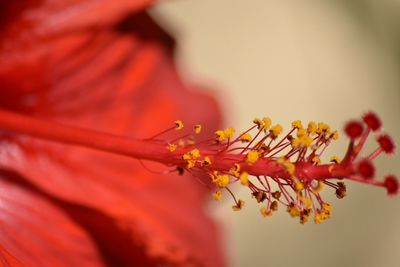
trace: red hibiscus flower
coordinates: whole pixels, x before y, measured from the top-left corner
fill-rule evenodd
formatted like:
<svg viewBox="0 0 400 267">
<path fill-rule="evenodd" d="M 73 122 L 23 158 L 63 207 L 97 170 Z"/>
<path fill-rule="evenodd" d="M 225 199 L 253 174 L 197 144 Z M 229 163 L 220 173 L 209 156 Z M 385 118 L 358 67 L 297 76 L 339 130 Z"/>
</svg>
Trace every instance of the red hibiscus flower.
<svg viewBox="0 0 400 267">
<path fill-rule="evenodd" d="M 223 266 L 216 230 L 204 211 L 206 188 L 195 180 L 172 173 L 165 176 L 150 173 L 141 164 L 157 170 L 155 166 L 126 157 L 75 146 L 69 146 L 1 130 L 0 135 L 0 266 L 159 266 L 163 264 L 178 266 Z M 209 130 L 220 126 L 220 115 L 217 103 L 209 96 L 187 88 L 180 80 L 173 64 L 174 40 L 142 10 L 152 1 L 104 0 L 27 0 L 23 1 L 6 1 L 0 5 L 0 109 L 13 111 L 42 119 L 133 138 L 141 138 L 153 135 L 176 119 L 207 124 Z M 202 136 L 207 136 L 211 132 L 203 131 Z"/>
<path fill-rule="evenodd" d="M 392 154 L 396 148 L 393 141 L 382 129 L 380 119 L 370 111 L 361 121 L 353 120 L 346 124 L 344 130 L 349 140 L 348 148 L 342 161 L 334 155 L 329 163 L 322 163 L 320 158 L 330 143 L 339 138 L 339 133 L 323 122 L 309 122 L 305 128 L 301 121 L 294 121 L 285 135 L 281 124 L 273 124 L 270 118 L 254 119 L 252 128 L 235 136 L 233 127 L 210 132 L 220 126 L 218 106 L 211 97 L 185 89 L 175 70 L 172 59 L 174 41 L 141 9 L 148 3 L 139 1 L 32 1 L 4 4 L 0 40 L 0 124 L 1 133 L 0 168 L 1 231 L 0 240 L 0 261 L 7 266 L 223 266 L 215 228 L 202 210 L 207 189 L 211 189 L 216 200 L 220 199 L 223 192 L 231 195 L 234 202 L 233 211 L 241 210 L 245 203 L 232 192 L 232 185 L 237 183 L 246 187 L 261 206 L 261 214 L 266 217 L 271 215 L 281 206 L 301 223 L 307 223 L 312 213 L 316 224 L 331 217 L 331 205 L 325 201 L 320 193 L 325 185 L 332 188 L 339 199 L 347 195 L 344 179 L 386 188 L 389 195 L 398 194 L 399 184 L 395 175 L 388 175 L 382 180 L 375 177 L 374 159 L 384 153 Z M 365 145 L 371 134 L 378 134 L 375 150 L 365 154 Z M 186 126 L 177 117 L 194 124 Z M 164 176 L 157 175 L 157 167 Z"/>
</svg>

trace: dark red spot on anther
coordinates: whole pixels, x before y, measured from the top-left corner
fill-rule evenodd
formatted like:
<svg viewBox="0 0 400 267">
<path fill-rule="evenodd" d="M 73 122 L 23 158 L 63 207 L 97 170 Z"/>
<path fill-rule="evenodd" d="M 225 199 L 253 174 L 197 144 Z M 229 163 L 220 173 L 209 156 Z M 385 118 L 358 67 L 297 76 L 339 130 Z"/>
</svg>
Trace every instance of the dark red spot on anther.
<svg viewBox="0 0 400 267">
<path fill-rule="evenodd" d="M 364 178 L 366 179 L 370 179 L 374 177 L 375 173 L 375 168 L 371 162 L 371 161 L 364 159 L 366 160 L 363 160 L 358 164 L 357 169 L 358 173 Z"/>
<path fill-rule="evenodd" d="M 337 198 L 341 199 L 345 197 L 347 195 L 346 186 L 343 182 L 338 182 L 337 184 L 338 188 L 337 188 L 335 193 L 337 197 Z"/>
<path fill-rule="evenodd" d="M 345 132 L 350 139 L 355 139 L 361 136 L 361 135 L 363 131 L 363 127 L 361 123 L 357 121 L 352 121 L 348 123 L 347 123 L 344 130 L 345 130 Z"/>
<path fill-rule="evenodd" d="M 395 149 L 395 145 L 391 137 L 386 134 L 379 136 L 377 140 L 379 144 L 383 151 L 384 151 L 389 154 L 393 153 Z"/>
<path fill-rule="evenodd" d="M 379 118 L 376 114 L 372 112 L 367 112 L 363 117 L 363 121 L 367 124 L 368 128 L 372 130 L 373 131 L 379 130 L 381 127 L 381 122 Z"/>
<path fill-rule="evenodd" d="M 384 184 L 387 190 L 388 195 L 395 195 L 398 193 L 399 189 L 399 183 L 395 176 L 393 175 L 389 175 L 385 177 L 385 179 Z"/>
</svg>

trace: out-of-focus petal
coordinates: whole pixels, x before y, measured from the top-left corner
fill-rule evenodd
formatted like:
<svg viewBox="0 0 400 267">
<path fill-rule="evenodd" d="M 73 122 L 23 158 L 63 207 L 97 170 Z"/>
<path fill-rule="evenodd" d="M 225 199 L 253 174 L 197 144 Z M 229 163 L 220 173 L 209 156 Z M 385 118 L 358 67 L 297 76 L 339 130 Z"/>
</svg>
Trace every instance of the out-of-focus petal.
<svg viewBox="0 0 400 267">
<path fill-rule="evenodd" d="M 60 211 L 58 207 L 48 202 L 46 198 L 20 186 L 15 181 L 13 175 L 7 176 L 8 172 L 0 171 L 0 245 L 0 260 L 1 266 L 40 266 L 44 267 L 49 266 L 84 266 L 88 267 L 95 266 L 103 266 L 102 259 L 97 250 L 96 244 L 91 239 L 84 229 L 72 221 L 68 215 Z"/>
<path fill-rule="evenodd" d="M 66 124 L 134 137 L 147 137 L 169 127 L 174 120 L 178 118 L 192 125 L 198 123 L 205 125 L 203 136 L 210 135 L 220 124 L 220 113 L 216 101 L 207 94 L 188 90 L 177 75 L 172 59 L 173 40 L 144 13 L 136 13 L 106 28 L 75 31 L 49 39 L 13 53 L 0 52 L 0 106 Z M 223 266 L 216 229 L 204 211 L 206 188 L 191 176 L 155 175 L 148 172 L 136 160 L 83 148 L 67 146 L 16 135 L 7 134 L 8 138 L 3 137 L 0 152 L 0 165 L 16 170 L 40 188 L 54 197 L 100 211 L 120 223 L 127 235 L 143 243 L 147 255 L 176 265 L 194 263 L 200 263 L 206 266 Z M 146 163 L 151 168 L 166 168 Z M 85 226 L 90 229 L 92 221 Z"/>
</svg>

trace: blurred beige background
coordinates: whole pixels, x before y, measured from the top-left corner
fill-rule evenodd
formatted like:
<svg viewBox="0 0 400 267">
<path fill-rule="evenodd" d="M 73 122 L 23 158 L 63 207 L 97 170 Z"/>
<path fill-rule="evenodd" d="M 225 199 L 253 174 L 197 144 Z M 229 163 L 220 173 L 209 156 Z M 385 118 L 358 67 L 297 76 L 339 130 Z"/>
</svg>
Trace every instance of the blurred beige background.
<svg viewBox="0 0 400 267">
<path fill-rule="evenodd" d="M 178 58 L 179 68 L 188 81 L 206 84 L 218 89 L 218 95 L 224 107 L 228 125 L 234 125 L 237 130 L 247 129 L 254 116 L 270 116 L 273 120 L 289 127 L 290 122 L 295 119 L 325 121 L 340 130 L 346 120 L 359 117 L 363 112 L 372 109 L 380 115 L 387 130 L 399 144 L 400 138 L 400 1 L 367 1 L 343 0 L 339 1 L 263 0 L 183 0 L 179 1 L 164 1 L 152 11 L 160 20 L 168 22 L 169 28 L 179 36 Z M 396 267 L 400 266 L 400 197 L 388 198 L 383 189 L 347 182 L 349 196 L 342 200 L 335 199 L 333 190 L 326 189 L 324 195 L 333 205 L 334 216 L 323 225 L 300 225 L 283 211 L 272 217 L 265 219 L 260 216 L 257 206 L 244 191 L 237 193 L 246 200 L 246 209 L 237 213 L 231 210 L 231 201 L 210 204 L 210 209 L 221 225 L 230 266 L 239 267 L 254 266 L 291 267 L 336 266 L 349 267 Z M 400 176 L 399 159 L 397 155 L 390 158 L 385 157 L 377 162 L 379 174 L 394 173 Z M 342 138 L 330 148 L 326 156 L 342 153 L 346 145 L 346 138 Z"/>
</svg>

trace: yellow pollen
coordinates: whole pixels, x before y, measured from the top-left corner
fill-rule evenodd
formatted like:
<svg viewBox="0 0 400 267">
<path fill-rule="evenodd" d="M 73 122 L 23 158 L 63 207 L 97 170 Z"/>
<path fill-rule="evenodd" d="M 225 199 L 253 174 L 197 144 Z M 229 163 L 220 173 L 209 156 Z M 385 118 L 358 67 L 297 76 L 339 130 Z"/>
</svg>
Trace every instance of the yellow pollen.
<svg viewBox="0 0 400 267">
<path fill-rule="evenodd" d="M 270 131 L 273 136 L 275 137 L 279 136 L 282 133 L 283 129 L 281 125 L 279 124 L 274 125 L 276 126 L 271 127 Z"/>
<path fill-rule="evenodd" d="M 325 212 L 326 211 L 330 212 L 332 209 L 331 205 L 330 204 L 325 202 L 324 204 L 323 202 L 322 208 Z"/>
<path fill-rule="evenodd" d="M 202 125 L 199 124 L 194 126 L 194 131 L 196 134 L 200 134 L 200 133 L 202 129 Z"/>
<path fill-rule="evenodd" d="M 316 123 L 312 121 L 310 122 L 309 123 L 307 128 L 307 132 L 310 134 L 314 134 L 316 133 L 318 128 Z"/>
<path fill-rule="evenodd" d="M 179 130 L 183 129 L 184 126 L 182 121 L 181 120 L 177 120 L 174 122 L 175 126 L 175 130 Z"/>
<path fill-rule="evenodd" d="M 237 162 L 236 164 L 235 162 L 234 167 L 232 167 L 229 171 L 230 174 L 236 177 L 239 177 L 240 173 L 239 174 L 240 168 L 240 166 Z"/>
<path fill-rule="evenodd" d="M 187 168 L 189 169 L 194 167 L 196 162 L 195 160 L 187 160 Z"/>
<path fill-rule="evenodd" d="M 243 172 L 240 174 L 240 178 L 239 176 L 242 185 L 247 186 L 249 185 L 248 174 L 247 172 Z"/>
<path fill-rule="evenodd" d="M 213 195 L 214 200 L 219 201 L 220 201 L 222 196 L 222 192 L 220 190 L 216 191 L 215 193 L 213 193 L 212 197 Z"/>
<path fill-rule="evenodd" d="M 252 139 L 251 135 L 248 133 L 244 133 L 246 134 L 242 134 L 240 137 L 240 139 L 243 143 L 250 142 Z"/>
<path fill-rule="evenodd" d="M 304 189 L 304 185 L 301 181 L 296 178 L 294 180 L 294 189 L 298 192 Z"/>
<path fill-rule="evenodd" d="M 224 131 L 225 138 L 231 138 L 233 135 L 235 130 L 233 129 L 235 128 L 226 128 Z"/>
<path fill-rule="evenodd" d="M 263 127 L 263 123 L 259 118 L 255 118 L 253 121 L 254 124 L 256 124 L 258 129 L 261 129 Z"/>
<path fill-rule="evenodd" d="M 267 210 L 267 209 L 266 207 L 262 207 L 260 210 L 261 215 L 264 217 L 271 217 L 273 214 L 272 210 Z"/>
<path fill-rule="evenodd" d="M 177 149 L 177 145 L 175 144 L 168 144 L 167 147 L 167 149 L 171 152 L 175 151 Z"/>
<path fill-rule="evenodd" d="M 292 126 L 293 128 L 302 129 L 303 127 L 301 120 L 296 120 L 292 122 Z"/>
<path fill-rule="evenodd" d="M 322 132 L 329 133 L 330 131 L 330 126 L 327 124 L 322 122 L 321 121 L 318 125 L 317 133 L 324 133 Z"/>
<path fill-rule="evenodd" d="M 331 138 L 334 140 L 338 140 L 339 138 L 339 134 L 337 130 L 336 130 L 331 134 Z"/>
<path fill-rule="evenodd" d="M 286 161 L 284 164 L 286 170 L 290 175 L 294 175 L 295 173 L 295 165 L 289 161 Z"/>
<path fill-rule="evenodd" d="M 307 131 L 306 130 L 302 128 L 298 128 L 297 132 L 297 136 L 300 137 L 307 136 Z"/>
<path fill-rule="evenodd" d="M 312 205 L 312 201 L 311 198 L 302 196 L 300 198 L 301 202 L 305 205 L 308 210 L 309 207 L 310 209 Z"/>
<path fill-rule="evenodd" d="M 300 215 L 300 211 L 299 210 L 295 205 L 294 203 L 290 203 L 288 207 L 287 206 L 287 211 L 290 215 L 292 217 L 298 217 Z"/>
<path fill-rule="evenodd" d="M 311 137 L 307 136 L 303 136 L 299 137 L 299 140 L 300 146 L 305 147 L 310 147 L 313 142 L 313 139 Z"/>
<path fill-rule="evenodd" d="M 299 147 L 300 145 L 300 140 L 297 138 L 296 138 L 292 140 L 291 143 L 292 148 L 294 148 L 294 149 Z"/>
<path fill-rule="evenodd" d="M 224 141 L 226 137 L 225 136 L 225 135 L 224 131 L 220 130 L 219 130 L 215 132 L 216 140 L 220 142 Z"/>
<path fill-rule="evenodd" d="M 236 211 L 240 211 L 243 207 L 245 203 L 243 200 L 239 200 L 237 204 L 233 206 L 232 207 L 233 210 Z"/>
<path fill-rule="evenodd" d="M 317 224 L 321 224 L 323 221 L 323 219 L 320 212 L 316 212 L 314 218 L 314 223 Z"/>
<path fill-rule="evenodd" d="M 276 201 L 272 201 L 272 203 L 270 205 L 271 210 L 273 211 L 277 211 L 278 209 L 278 202 Z"/>
<path fill-rule="evenodd" d="M 257 151 L 251 151 L 247 154 L 246 161 L 249 165 L 251 165 L 257 161 L 259 157 L 259 155 Z"/>
<path fill-rule="evenodd" d="M 183 159 L 186 160 L 196 159 L 200 157 L 200 151 L 198 149 L 194 149 L 188 152 L 183 155 Z"/>
<path fill-rule="evenodd" d="M 272 122 L 270 118 L 268 117 L 264 117 L 262 121 L 263 123 L 263 128 L 264 130 L 268 130 L 271 125 Z"/>
<path fill-rule="evenodd" d="M 229 183 L 230 179 L 229 181 L 229 176 L 227 175 L 217 175 L 216 180 L 215 178 L 214 182 L 217 186 L 221 188 L 225 188 Z"/>
<path fill-rule="evenodd" d="M 209 157 L 207 155 L 205 158 L 204 156 L 203 164 L 202 162 L 203 166 L 207 166 L 211 165 L 211 161 Z"/>
</svg>

